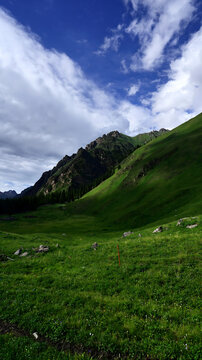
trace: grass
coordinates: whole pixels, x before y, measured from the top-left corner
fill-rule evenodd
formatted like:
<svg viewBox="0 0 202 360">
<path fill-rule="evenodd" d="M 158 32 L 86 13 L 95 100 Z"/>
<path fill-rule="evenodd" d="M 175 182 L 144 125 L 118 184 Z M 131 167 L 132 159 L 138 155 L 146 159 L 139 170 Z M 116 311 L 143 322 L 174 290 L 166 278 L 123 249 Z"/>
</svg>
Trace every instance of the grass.
<svg viewBox="0 0 202 360">
<path fill-rule="evenodd" d="M 201 157 L 202 113 L 199 116 L 137 150 L 124 161 L 114 175 L 74 203 L 44 206 L 32 213 L 15 215 L 16 221 L 0 221 L 0 252 L 15 259 L 0 263 L 0 325 L 6 322 L 21 330 L 21 336 L 17 337 L 10 331 L 2 331 L 0 338 L 0 356 L 3 360 L 42 359 L 83 359 L 88 360 L 92 357 L 100 359 L 136 359 L 165 360 L 169 359 L 190 360 L 200 359 L 200 279 L 201 275 L 200 258 L 200 249 L 202 234 L 202 181 Z M 41 244 L 50 246 L 50 251 L 45 254 L 36 254 L 32 248 Z M 16 257 L 12 254 L 21 247 L 30 254 L 26 257 Z M 162 233 L 153 234 L 153 230 L 162 224 L 165 229 Z M 122 266 L 118 265 L 117 244 L 119 244 Z M 133 230 L 133 234 L 126 238 L 122 237 L 123 231 Z M 100 245 L 96 252 L 91 247 L 95 241 Z M 186 216 L 181 226 L 176 226 L 177 220 Z M 186 225 L 198 223 L 195 229 L 187 229 Z M 41 341 L 34 340 L 32 333 L 37 332 Z"/>
<path fill-rule="evenodd" d="M 176 221 L 165 225 L 166 230 L 159 234 L 153 234 L 154 227 L 146 229 L 139 229 L 127 238 L 123 238 L 121 232 L 82 233 L 81 228 L 74 232 L 62 233 L 66 227 L 61 225 L 61 231 L 49 234 L 43 233 L 21 235 L 1 232 L 1 251 L 16 260 L 1 263 L 0 287 L 1 295 L 1 304 L 0 319 L 16 324 L 30 334 L 36 332 L 54 342 L 63 341 L 83 345 L 87 354 L 89 349 L 112 354 L 114 359 L 119 357 L 130 359 L 199 359 L 200 349 L 199 311 L 200 253 L 201 227 L 202 219 L 199 215 L 196 219 L 188 218 L 181 227 L 176 227 Z M 9 335 L 2 335 L 4 359 L 12 359 L 12 352 L 21 344 L 31 355 L 24 353 L 25 359 L 35 359 L 38 350 L 41 355 L 40 359 L 58 359 L 63 359 L 63 353 L 31 339 L 14 338 Z M 50 245 L 50 253 L 37 255 L 31 250 L 42 243 Z M 21 246 L 30 253 L 28 258 L 13 257 L 13 252 Z M 196 222 L 200 225 L 194 229 L 187 229 L 185 225 Z M 117 243 L 119 244 L 121 259 L 121 267 L 118 266 Z M 100 246 L 97 251 L 92 250 L 91 246 L 96 240 Z M 16 359 L 23 359 L 20 351 Z M 18 221 L 24 223 L 23 215 Z M 61 245 L 58 249 L 55 244 Z"/>
</svg>

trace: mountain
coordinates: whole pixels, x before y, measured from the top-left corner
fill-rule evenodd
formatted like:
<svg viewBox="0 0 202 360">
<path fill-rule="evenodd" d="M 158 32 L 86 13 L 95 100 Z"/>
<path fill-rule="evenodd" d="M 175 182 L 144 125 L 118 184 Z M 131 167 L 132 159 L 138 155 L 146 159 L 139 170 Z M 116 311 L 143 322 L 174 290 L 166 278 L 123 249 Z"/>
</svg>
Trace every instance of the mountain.
<svg viewBox="0 0 202 360">
<path fill-rule="evenodd" d="M 160 131 L 153 131 L 149 133 L 139 135 L 135 137 L 131 137 L 122 134 L 117 131 L 113 131 L 96 139 L 85 147 L 85 149 L 80 148 L 77 153 L 70 156 L 67 155 L 51 170 L 44 172 L 39 180 L 35 184 L 35 185 L 24 190 L 21 194 L 21 196 L 48 195 L 52 193 L 64 191 L 70 193 L 70 199 L 76 193 L 78 197 L 87 192 L 112 174 L 116 166 L 124 159 L 136 149 L 152 139 L 157 137 L 168 131 L 162 128 Z"/>
<path fill-rule="evenodd" d="M 71 214 L 85 214 L 92 217 L 96 216 L 96 221 L 102 223 L 106 226 L 127 228 L 128 227 L 139 227 L 156 221 L 160 221 L 187 216 L 191 214 L 200 214 L 202 211 L 202 168 L 202 114 L 199 115 L 171 131 L 157 138 L 138 149 L 128 156 L 121 164 L 121 168 L 114 173 L 113 175 L 87 194 L 77 202 L 71 204 Z"/>
<path fill-rule="evenodd" d="M 13 190 L 8 190 L 10 191 L 0 192 L 0 199 L 11 199 L 17 197 L 18 194 Z"/>
</svg>

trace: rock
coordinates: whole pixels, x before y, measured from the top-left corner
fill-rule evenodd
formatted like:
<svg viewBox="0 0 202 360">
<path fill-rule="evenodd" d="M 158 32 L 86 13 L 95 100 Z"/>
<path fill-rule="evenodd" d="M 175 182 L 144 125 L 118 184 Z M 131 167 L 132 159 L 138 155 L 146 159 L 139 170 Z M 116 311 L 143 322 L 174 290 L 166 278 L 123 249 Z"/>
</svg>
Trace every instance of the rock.
<svg viewBox="0 0 202 360">
<path fill-rule="evenodd" d="M 124 232 L 122 237 L 126 237 L 134 233 L 130 231 L 126 232 Z"/>
<path fill-rule="evenodd" d="M 143 236 L 139 233 L 139 235 L 137 236 L 141 237 Z"/>
<path fill-rule="evenodd" d="M 187 225 L 186 228 L 190 229 L 194 228 L 198 226 L 197 222 L 196 224 L 191 225 Z"/>
<path fill-rule="evenodd" d="M 19 249 L 16 251 L 15 251 L 14 255 L 18 256 L 19 255 L 22 253 L 22 249 L 21 248 Z"/>
<path fill-rule="evenodd" d="M 176 225 L 176 226 L 180 226 L 182 224 L 183 220 L 184 219 L 179 219 Z"/>
<path fill-rule="evenodd" d="M 63 233 L 62 236 L 66 236 L 66 233 Z"/>
<path fill-rule="evenodd" d="M 57 249 L 58 248 L 60 247 L 58 243 L 55 245 Z"/>
<path fill-rule="evenodd" d="M 39 339 L 37 338 L 39 337 L 37 332 L 34 332 L 33 335 L 35 338 L 35 339 Z"/>
<path fill-rule="evenodd" d="M 13 261 L 15 260 L 7 256 L 7 259 Z"/>
<path fill-rule="evenodd" d="M 158 233 L 163 231 L 163 227 L 161 226 L 157 228 L 152 232 L 154 233 Z"/>
<path fill-rule="evenodd" d="M 98 242 L 97 244 L 96 242 L 92 244 L 92 247 L 95 251 L 99 245 L 98 246 Z"/>
<path fill-rule="evenodd" d="M 38 249 L 35 251 L 40 252 L 48 252 L 49 251 L 49 247 L 48 246 L 40 245 Z"/>
<path fill-rule="evenodd" d="M 25 252 L 21 254 L 20 257 L 24 257 L 28 255 L 28 252 Z"/>
</svg>

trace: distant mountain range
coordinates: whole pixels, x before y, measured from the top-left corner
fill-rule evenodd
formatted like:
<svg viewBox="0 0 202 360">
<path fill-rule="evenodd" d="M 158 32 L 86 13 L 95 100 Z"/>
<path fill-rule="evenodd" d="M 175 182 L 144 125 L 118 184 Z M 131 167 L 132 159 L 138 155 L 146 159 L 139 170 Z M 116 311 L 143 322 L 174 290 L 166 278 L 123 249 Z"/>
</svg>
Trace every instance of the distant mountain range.
<svg viewBox="0 0 202 360">
<path fill-rule="evenodd" d="M 0 192 L 0 199 L 11 199 L 17 197 L 18 193 L 17 195 L 16 191 L 12 190 L 8 190 L 10 191 Z"/>
<path fill-rule="evenodd" d="M 21 196 L 33 196 L 42 194 L 45 195 L 49 195 L 53 193 L 65 192 L 70 194 L 74 194 L 75 199 L 75 191 L 79 197 L 96 186 L 114 172 L 116 167 L 136 149 L 168 131 L 165 128 L 160 130 L 142 134 L 132 137 L 122 134 L 117 131 L 113 131 L 93 141 L 84 148 L 80 148 L 77 153 L 70 156 L 67 155 L 51 170 L 44 172 L 39 180 L 32 186 L 22 191 Z"/>
</svg>

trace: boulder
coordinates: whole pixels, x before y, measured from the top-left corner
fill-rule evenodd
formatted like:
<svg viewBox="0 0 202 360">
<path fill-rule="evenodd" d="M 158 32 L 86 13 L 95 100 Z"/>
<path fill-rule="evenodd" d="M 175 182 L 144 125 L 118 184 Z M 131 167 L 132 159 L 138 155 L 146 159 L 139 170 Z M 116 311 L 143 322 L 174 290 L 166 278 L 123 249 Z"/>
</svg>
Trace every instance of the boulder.
<svg viewBox="0 0 202 360">
<path fill-rule="evenodd" d="M 197 222 L 196 224 L 191 225 L 187 225 L 186 228 L 190 229 L 194 228 L 198 226 Z"/>
<path fill-rule="evenodd" d="M 21 254 L 22 253 L 22 249 L 21 248 L 17 250 L 16 250 L 14 254 L 15 255 L 17 256 Z"/>
<path fill-rule="evenodd" d="M 176 225 L 176 226 L 180 226 L 182 224 L 183 220 L 184 219 L 179 219 Z"/>
<path fill-rule="evenodd" d="M 158 233 L 163 231 L 163 227 L 161 226 L 157 228 L 152 232 L 154 233 Z"/>
<path fill-rule="evenodd" d="M 126 232 L 124 232 L 122 237 L 126 237 L 134 233 L 130 231 Z"/>
<path fill-rule="evenodd" d="M 49 247 L 48 246 L 40 245 L 38 249 L 35 251 L 40 252 L 48 252 L 49 251 Z"/>
<path fill-rule="evenodd" d="M 20 254 L 20 257 L 24 257 L 28 255 L 28 252 L 23 252 L 25 253 Z"/>
</svg>

